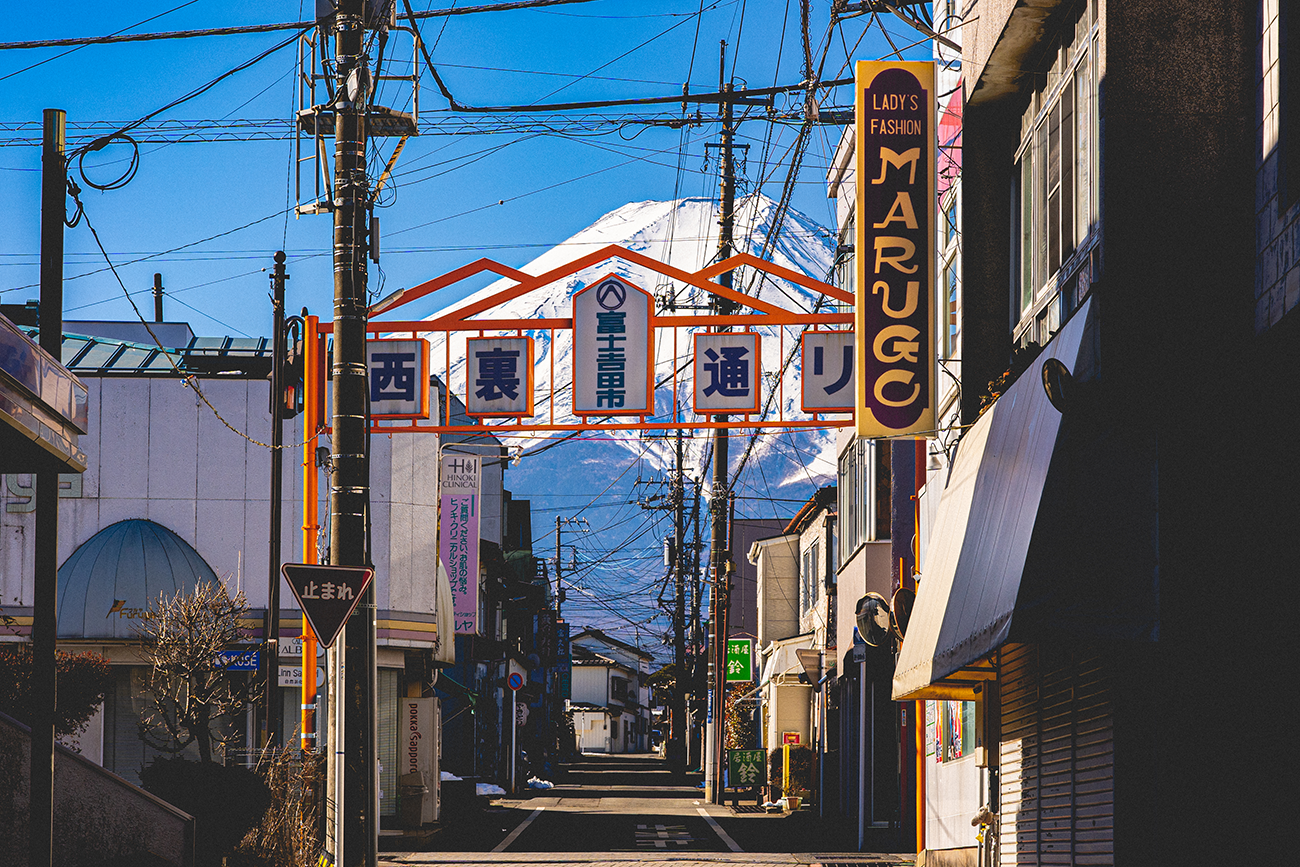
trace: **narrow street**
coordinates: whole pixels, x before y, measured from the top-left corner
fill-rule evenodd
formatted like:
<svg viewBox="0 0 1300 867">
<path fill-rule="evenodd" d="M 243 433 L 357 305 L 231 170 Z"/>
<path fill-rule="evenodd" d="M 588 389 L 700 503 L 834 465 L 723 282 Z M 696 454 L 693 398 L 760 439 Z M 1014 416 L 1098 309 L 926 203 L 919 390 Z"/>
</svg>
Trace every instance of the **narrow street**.
<svg viewBox="0 0 1300 867">
<path fill-rule="evenodd" d="M 765 812 L 750 801 L 738 807 L 707 804 L 696 775 L 676 781 L 661 759 L 653 755 L 585 755 L 570 766 L 554 788 L 501 799 L 457 828 L 451 824 L 433 843 L 439 851 L 384 854 L 384 864 L 603 864 L 634 865 L 642 863 L 706 864 L 913 865 L 913 855 L 849 853 L 855 841 L 849 823 L 820 820 L 814 809 L 793 814 Z"/>
</svg>

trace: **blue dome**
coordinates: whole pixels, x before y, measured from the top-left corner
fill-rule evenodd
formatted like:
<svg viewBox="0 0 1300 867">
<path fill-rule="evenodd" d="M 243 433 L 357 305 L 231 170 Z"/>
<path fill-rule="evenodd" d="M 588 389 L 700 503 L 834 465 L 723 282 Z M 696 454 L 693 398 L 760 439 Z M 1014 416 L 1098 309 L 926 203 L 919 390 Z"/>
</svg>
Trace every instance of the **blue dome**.
<svg viewBox="0 0 1300 867">
<path fill-rule="evenodd" d="M 58 570 L 58 638 L 133 639 L 145 612 L 164 593 L 171 595 L 192 590 L 198 583 L 218 580 L 215 573 L 194 548 L 169 529 L 145 519 L 130 519 L 105 527 L 76 549 Z"/>
</svg>

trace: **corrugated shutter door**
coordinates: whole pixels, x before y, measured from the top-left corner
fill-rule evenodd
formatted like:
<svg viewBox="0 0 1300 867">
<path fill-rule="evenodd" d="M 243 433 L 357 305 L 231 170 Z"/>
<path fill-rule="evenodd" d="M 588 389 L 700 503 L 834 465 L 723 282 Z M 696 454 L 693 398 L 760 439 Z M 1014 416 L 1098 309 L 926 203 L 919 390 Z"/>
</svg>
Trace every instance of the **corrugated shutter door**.
<svg viewBox="0 0 1300 867">
<path fill-rule="evenodd" d="M 1113 752 L 1111 698 L 1106 668 L 1099 657 L 1053 658 L 1036 646 L 1012 645 L 1003 649 L 1000 666 L 1002 703 L 999 862 L 1003 864 L 1081 865 L 1113 863 Z"/>
<path fill-rule="evenodd" d="M 392 816 L 396 814 L 398 795 L 397 769 L 398 693 L 399 670 L 380 668 L 378 672 L 377 690 L 378 694 L 377 719 L 377 754 L 380 765 L 379 784 L 382 795 L 380 799 L 380 816 Z"/>
</svg>

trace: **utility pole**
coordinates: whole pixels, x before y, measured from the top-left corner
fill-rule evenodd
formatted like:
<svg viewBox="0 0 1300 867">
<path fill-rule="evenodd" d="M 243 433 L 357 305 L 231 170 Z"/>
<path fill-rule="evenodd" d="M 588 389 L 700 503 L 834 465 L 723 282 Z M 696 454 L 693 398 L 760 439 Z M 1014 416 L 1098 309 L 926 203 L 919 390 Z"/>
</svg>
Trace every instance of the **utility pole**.
<svg viewBox="0 0 1300 867">
<path fill-rule="evenodd" d="M 285 252 L 276 251 L 272 276 L 273 327 L 271 385 L 271 459 L 268 594 L 268 603 L 264 619 L 265 653 L 265 746 L 273 748 L 280 746 L 283 710 L 278 688 L 279 670 L 278 643 L 280 626 L 281 538 L 282 491 L 283 483 L 283 377 L 286 351 L 285 328 L 285 282 L 288 278 L 285 269 Z M 161 294 L 160 275 L 155 275 L 157 316 L 161 322 Z"/>
<path fill-rule="evenodd" d="M 719 803 L 721 788 L 723 709 L 725 634 L 725 619 L 720 605 L 724 603 L 722 589 L 727 582 L 726 565 L 729 558 L 726 528 L 727 514 L 729 455 L 729 429 L 717 426 L 714 437 L 713 486 L 710 506 L 712 527 L 710 552 L 713 577 L 714 636 L 710 655 L 713 661 L 712 704 L 711 714 L 714 720 L 709 751 L 710 767 L 705 776 L 712 780 L 711 801 Z M 734 125 L 731 95 L 732 84 L 725 80 L 726 42 L 722 41 L 720 50 L 719 89 L 722 94 L 721 173 L 718 261 L 726 260 L 733 254 L 735 187 L 733 153 Z M 723 316 L 732 313 L 737 306 L 728 299 L 716 296 L 716 313 Z M 728 271 L 718 276 L 719 285 L 729 289 L 733 286 L 732 273 Z M 729 419 L 726 414 L 714 415 L 714 421 L 725 424 Z M 730 326 L 720 326 L 718 331 L 728 331 Z"/>
<path fill-rule="evenodd" d="M 163 294 L 162 275 L 155 272 L 153 285 L 154 307 L 154 322 L 159 323 L 164 322 L 163 301 Z"/>
<path fill-rule="evenodd" d="M 333 430 L 330 505 L 330 564 L 366 567 L 368 558 L 367 529 L 370 498 L 366 348 L 367 302 L 367 220 L 370 193 L 366 167 L 368 83 L 370 78 L 364 52 L 365 0 L 339 0 L 333 19 L 335 46 L 335 160 L 333 214 L 334 316 L 332 368 Z M 341 730 L 334 733 L 339 740 L 329 745 L 331 759 L 343 762 L 341 785 L 334 792 L 343 841 L 335 840 L 334 862 L 341 867 L 373 867 L 377 864 L 378 786 L 375 746 L 375 591 L 371 585 L 344 629 L 341 691 Z"/>
<path fill-rule="evenodd" d="M 556 613 L 557 621 L 562 620 L 561 607 L 563 600 L 563 591 L 561 582 L 562 568 L 562 550 L 561 536 L 563 519 L 557 515 L 555 532 L 556 534 L 556 567 L 555 571 L 556 577 Z"/>
<path fill-rule="evenodd" d="M 58 490 L 59 470 L 49 467 L 37 470 L 35 482 L 35 581 L 32 618 L 31 737 L 29 805 L 29 864 L 33 867 L 49 867 L 53 863 L 54 739 L 56 692 Z M 62 360 L 64 234 L 67 188 L 65 146 L 66 114 L 60 109 L 45 109 L 43 117 L 42 188 L 39 325 L 39 346 L 55 360 Z"/>
</svg>

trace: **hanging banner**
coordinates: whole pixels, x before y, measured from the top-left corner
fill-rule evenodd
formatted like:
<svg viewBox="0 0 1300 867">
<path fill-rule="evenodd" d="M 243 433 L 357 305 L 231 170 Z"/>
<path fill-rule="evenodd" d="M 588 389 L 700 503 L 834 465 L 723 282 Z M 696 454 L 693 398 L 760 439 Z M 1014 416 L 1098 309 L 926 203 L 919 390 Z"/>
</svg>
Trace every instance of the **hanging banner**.
<svg viewBox="0 0 1300 867">
<path fill-rule="evenodd" d="M 802 336 L 801 394 L 803 411 L 811 413 L 853 412 L 855 389 L 854 333 L 850 331 L 806 331 Z"/>
<path fill-rule="evenodd" d="M 753 640 L 746 638 L 726 638 L 725 672 L 725 682 L 747 682 L 754 680 L 753 653 Z"/>
<path fill-rule="evenodd" d="M 465 401 L 468 415 L 476 417 L 525 417 L 533 415 L 533 342 L 531 337 L 518 337 L 467 338 L 467 393 Z"/>
<path fill-rule="evenodd" d="M 855 344 L 857 389 L 856 428 L 860 437 L 883 437 L 913 434 L 932 435 L 935 427 L 935 323 L 934 306 L 935 121 L 934 62 L 893 62 L 859 62 L 856 66 L 857 179 Z"/>
<path fill-rule="evenodd" d="M 655 302 L 650 294 L 617 276 L 610 275 L 573 294 L 573 412 L 580 416 L 612 416 L 647 415 L 653 411 L 653 331 L 650 325 Z"/>
<path fill-rule="evenodd" d="M 473 634 L 477 632 L 479 604 L 479 567 L 481 458 L 475 455 L 443 454 L 439 461 L 439 557 L 448 576 L 453 598 L 455 634 Z"/>
<path fill-rule="evenodd" d="M 367 366 L 369 385 L 370 413 L 372 418 L 405 419 L 427 419 L 429 415 L 429 345 L 425 339 L 369 339 L 366 344 Z"/>
<path fill-rule="evenodd" d="M 729 332 L 725 333 L 698 333 L 694 335 L 694 392 L 693 405 L 696 413 L 753 413 L 758 411 L 761 397 L 761 343 L 757 332 Z"/>
</svg>

